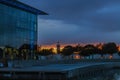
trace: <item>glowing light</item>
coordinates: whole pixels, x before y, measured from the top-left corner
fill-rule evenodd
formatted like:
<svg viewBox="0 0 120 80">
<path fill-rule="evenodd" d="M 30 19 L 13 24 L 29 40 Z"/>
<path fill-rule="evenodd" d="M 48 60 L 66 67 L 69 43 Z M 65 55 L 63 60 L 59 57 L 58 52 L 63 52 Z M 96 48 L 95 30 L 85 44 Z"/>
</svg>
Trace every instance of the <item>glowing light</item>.
<svg viewBox="0 0 120 80">
<path fill-rule="evenodd" d="M 120 51 L 120 46 L 118 46 L 118 51 Z"/>
<path fill-rule="evenodd" d="M 111 55 L 110 54 L 109 59 L 112 59 L 114 57 Z"/>
<path fill-rule="evenodd" d="M 79 55 L 75 55 L 74 58 L 75 59 L 80 59 L 80 56 Z"/>
</svg>

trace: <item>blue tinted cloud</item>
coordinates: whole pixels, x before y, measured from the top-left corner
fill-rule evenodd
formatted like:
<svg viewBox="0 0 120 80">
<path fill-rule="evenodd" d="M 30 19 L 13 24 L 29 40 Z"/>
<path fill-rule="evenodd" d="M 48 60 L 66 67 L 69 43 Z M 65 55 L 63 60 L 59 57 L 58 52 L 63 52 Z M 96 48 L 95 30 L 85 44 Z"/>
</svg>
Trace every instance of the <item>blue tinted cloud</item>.
<svg viewBox="0 0 120 80">
<path fill-rule="evenodd" d="M 73 43 L 80 42 L 103 42 L 112 41 L 119 42 L 120 38 L 119 39 L 120 27 L 120 0 L 34 0 L 34 3 L 33 0 L 20 0 L 39 9 L 41 9 L 45 11 L 51 15 L 45 16 L 39 16 L 39 43 L 53 43 L 59 40 L 63 42 Z M 111 37 L 112 36 L 114 37 Z"/>
</svg>

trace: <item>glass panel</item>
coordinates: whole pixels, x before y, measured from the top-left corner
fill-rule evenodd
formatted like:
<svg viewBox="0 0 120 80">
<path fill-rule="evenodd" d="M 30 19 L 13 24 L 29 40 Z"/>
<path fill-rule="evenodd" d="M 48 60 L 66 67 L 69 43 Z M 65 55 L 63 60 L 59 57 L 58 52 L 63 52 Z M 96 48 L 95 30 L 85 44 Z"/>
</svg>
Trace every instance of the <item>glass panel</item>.
<svg viewBox="0 0 120 80">
<path fill-rule="evenodd" d="M 16 8 L 11 7 L 3 4 L 0 4 L 0 46 L 2 46 L 9 45 L 13 47 L 17 47 L 17 48 L 21 46 L 22 44 L 26 43 L 31 44 L 35 44 L 37 41 L 37 34 L 36 36 L 37 30 L 37 15 L 21 10 L 20 10 Z"/>
</svg>

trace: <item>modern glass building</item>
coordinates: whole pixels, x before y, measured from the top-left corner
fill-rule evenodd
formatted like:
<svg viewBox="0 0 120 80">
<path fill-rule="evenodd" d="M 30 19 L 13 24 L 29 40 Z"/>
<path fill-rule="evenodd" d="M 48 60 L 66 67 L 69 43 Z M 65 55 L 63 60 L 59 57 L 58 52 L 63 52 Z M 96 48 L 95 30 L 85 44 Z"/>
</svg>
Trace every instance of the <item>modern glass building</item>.
<svg viewBox="0 0 120 80">
<path fill-rule="evenodd" d="M 0 0 L 0 47 L 3 47 L 7 45 L 18 48 L 22 45 L 25 44 L 31 44 L 31 49 L 35 43 L 36 45 L 37 43 L 37 27 L 38 29 L 37 22 L 37 16 L 40 15 L 46 15 L 46 13 L 44 12 L 27 5 L 16 0 Z"/>
</svg>

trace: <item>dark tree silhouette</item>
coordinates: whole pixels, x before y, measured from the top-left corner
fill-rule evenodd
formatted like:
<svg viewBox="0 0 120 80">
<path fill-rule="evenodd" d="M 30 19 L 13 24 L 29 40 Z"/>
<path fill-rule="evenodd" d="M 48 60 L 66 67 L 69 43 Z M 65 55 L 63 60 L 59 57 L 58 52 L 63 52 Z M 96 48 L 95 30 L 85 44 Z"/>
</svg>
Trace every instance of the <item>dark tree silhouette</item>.
<svg viewBox="0 0 120 80">
<path fill-rule="evenodd" d="M 98 53 L 101 57 L 101 59 L 103 59 L 105 54 L 104 54 L 103 50 L 98 48 L 98 50 L 97 55 Z"/>
<path fill-rule="evenodd" d="M 74 51 L 77 52 L 79 52 L 84 48 L 78 44 L 78 45 L 74 47 Z"/>
<path fill-rule="evenodd" d="M 19 47 L 19 51 L 20 55 L 18 55 L 22 57 L 21 58 L 26 60 L 28 57 L 29 55 L 30 57 L 30 53 L 31 49 L 30 44 L 24 44 Z"/>
<path fill-rule="evenodd" d="M 88 49 L 83 48 L 80 52 L 80 54 L 79 52 L 80 56 L 85 56 L 83 57 L 90 56 L 90 54 L 88 50 Z"/>
<path fill-rule="evenodd" d="M 113 56 L 113 54 L 118 52 L 118 49 L 115 43 L 111 42 L 112 43 L 107 43 L 102 46 L 102 49 L 103 53 L 108 54 L 110 54 L 110 56 Z"/>
<path fill-rule="evenodd" d="M 3 57 L 3 49 L 0 48 L 0 59 L 4 58 Z"/>
<path fill-rule="evenodd" d="M 22 45 L 19 47 L 19 50 L 26 49 L 31 50 L 31 45 L 32 44 L 26 44 L 26 43 Z M 32 46 L 34 47 L 32 48 L 33 50 L 37 50 L 37 45 L 36 44 Z"/>
<path fill-rule="evenodd" d="M 52 47 L 51 49 L 43 49 L 38 52 L 39 55 L 46 56 L 53 54 L 54 54 Z"/>
<path fill-rule="evenodd" d="M 89 44 L 85 46 L 84 46 L 80 53 L 80 55 L 84 56 L 88 56 L 92 55 L 92 59 L 93 59 L 93 55 L 99 52 L 98 48 L 93 45 Z"/>
<path fill-rule="evenodd" d="M 25 59 L 29 58 L 28 57 L 32 58 L 36 55 L 37 49 L 37 45 L 36 44 L 32 46 L 34 47 L 31 48 L 31 44 L 26 44 L 26 43 L 22 45 L 19 47 L 19 52 L 21 53 L 20 56 L 21 56 Z"/>
<path fill-rule="evenodd" d="M 29 49 L 30 50 L 31 49 L 30 44 L 24 44 L 20 46 L 19 49 L 20 50 L 25 49 Z"/>
<path fill-rule="evenodd" d="M 62 50 L 61 54 L 65 56 L 69 56 L 69 55 L 73 54 L 74 50 L 74 48 L 72 46 L 68 45 L 69 46 L 65 46 Z"/>
<path fill-rule="evenodd" d="M 4 52 L 3 56 L 4 54 L 4 58 L 8 59 L 12 59 L 13 57 L 12 58 L 13 54 L 13 51 L 14 47 L 7 45 L 6 45 L 3 50 Z"/>
</svg>

